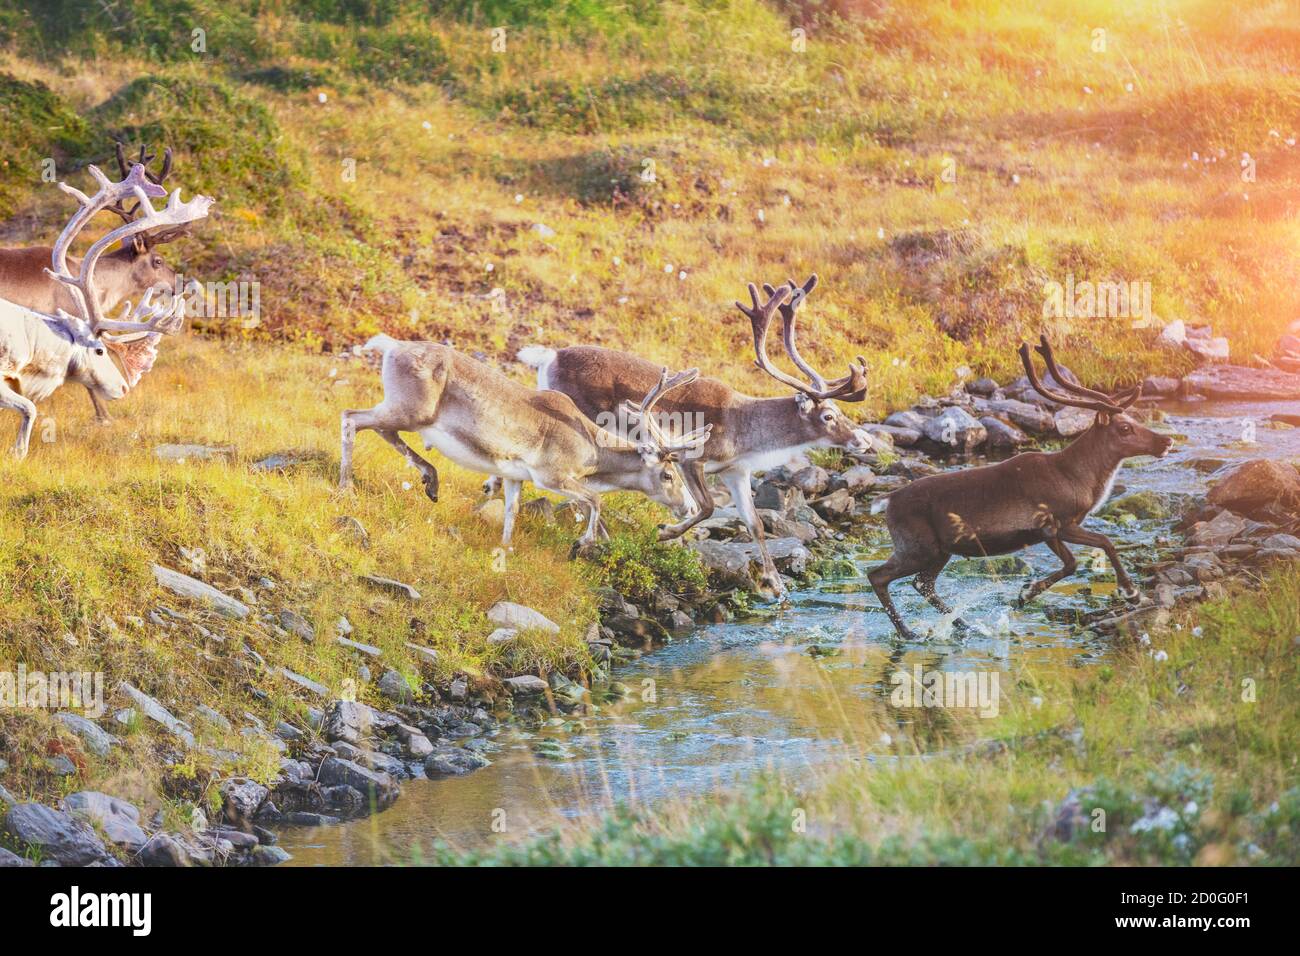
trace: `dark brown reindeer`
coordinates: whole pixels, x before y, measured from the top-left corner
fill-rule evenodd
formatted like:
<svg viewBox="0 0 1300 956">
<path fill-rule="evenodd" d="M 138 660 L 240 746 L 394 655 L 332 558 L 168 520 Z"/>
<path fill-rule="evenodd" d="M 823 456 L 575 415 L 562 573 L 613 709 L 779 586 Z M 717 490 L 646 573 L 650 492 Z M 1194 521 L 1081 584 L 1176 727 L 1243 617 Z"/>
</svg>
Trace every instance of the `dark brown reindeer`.
<svg viewBox="0 0 1300 956">
<path fill-rule="evenodd" d="M 1051 402 L 1095 410 L 1095 422 L 1066 448 L 1052 453 L 1031 452 L 991 465 L 921 478 L 882 500 L 895 550 L 889 560 L 869 573 L 869 581 L 900 636 L 917 639 L 903 621 L 888 593 L 889 583 L 914 574 L 913 587 L 944 615 L 953 611 L 935 591 L 936 579 L 952 556 L 977 557 L 1005 554 L 1043 542 L 1064 562 L 1062 568 L 1023 588 L 1018 602 L 1022 605 L 1076 570 L 1077 563 L 1067 543 L 1101 548 L 1114 568 L 1122 596 L 1131 600 L 1138 595 L 1111 541 L 1106 536 L 1083 529 L 1079 524 L 1108 498 L 1117 472 L 1125 458 L 1146 455 L 1163 457 L 1173 441 L 1146 428 L 1124 412 L 1140 397 L 1140 384 L 1113 396 L 1069 382 L 1057 365 L 1045 335 L 1037 349 L 1053 378 L 1066 392 L 1049 389 L 1038 379 L 1027 344 L 1018 350 L 1032 387 Z M 963 631 L 968 626 L 958 618 L 953 626 Z"/>
</svg>

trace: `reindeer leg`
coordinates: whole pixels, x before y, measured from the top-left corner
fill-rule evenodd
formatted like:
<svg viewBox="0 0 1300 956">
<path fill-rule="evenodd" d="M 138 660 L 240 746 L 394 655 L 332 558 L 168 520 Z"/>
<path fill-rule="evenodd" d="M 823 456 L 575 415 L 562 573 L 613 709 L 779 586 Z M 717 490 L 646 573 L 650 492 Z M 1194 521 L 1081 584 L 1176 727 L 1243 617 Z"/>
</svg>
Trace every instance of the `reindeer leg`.
<svg viewBox="0 0 1300 956">
<path fill-rule="evenodd" d="M 699 523 L 710 517 L 714 510 L 714 502 L 708 488 L 702 463 L 694 459 L 681 464 L 681 470 L 691 495 L 697 503 L 697 511 L 683 521 L 670 526 L 659 526 L 658 539 L 663 541 L 678 537 Z"/>
<path fill-rule="evenodd" d="M 600 526 L 600 496 L 591 490 L 579 480 L 569 477 L 558 479 L 539 480 L 539 475 L 533 474 L 533 480 L 535 485 L 541 489 L 562 495 L 568 499 L 577 501 L 587 506 L 588 512 L 587 526 L 584 532 L 571 548 L 569 559 L 573 560 L 593 545 L 596 541 L 597 531 Z"/>
<path fill-rule="evenodd" d="M 928 566 L 933 566 L 933 555 L 909 555 L 905 552 L 896 550 L 886 562 L 868 573 L 868 578 L 874 591 L 898 633 L 904 640 L 921 641 L 920 637 L 906 625 L 893 602 L 888 589 L 889 584 L 895 580 L 925 571 Z"/>
<path fill-rule="evenodd" d="M 509 547 L 518 510 L 520 494 L 522 487 L 521 481 L 506 478 L 503 482 L 505 502 L 502 545 Z"/>
<path fill-rule="evenodd" d="M 11 408 L 20 415 L 21 423 L 17 439 L 13 448 L 13 455 L 20 461 L 27 456 L 32 432 L 37 414 L 36 406 L 28 399 L 11 388 L 0 379 L 0 408 Z"/>
<path fill-rule="evenodd" d="M 946 554 L 930 566 L 917 573 L 912 582 L 913 588 L 920 594 L 937 610 L 945 616 L 953 614 L 953 610 L 938 594 L 935 586 L 938 577 L 951 557 Z M 958 617 L 953 620 L 954 631 L 961 633 L 968 631 L 969 627 L 965 621 Z"/>
<path fill-rule="evenodd" d="M 1121 596 L 1130 600 L 1139 597 L 1139 593 L 1123 567 L 1114 544 L 1105 535 L 1088 531 L 1075 525 L 1071 525 L 1058 530 L 1058 535 L 1061 539 L 1070 543 L 1091 547 L 1098 547 L 1103 550 L 1115 571 Z"/>
<path fill-rule="evenodd" d="M 439 479 L 437 471 L 435 467 L 411 448 L 399 435 L 396 431 L 376 428 L 376 433 L 398 451 L 409 463 L 420 471 L 426 496 L 434 503 L 438 502 Z"/>
<path fill-rule="evenodd" d="M 113 422 L 98 394 L 88 386 L 87 391 L 95 411 L 95 420 L 97 424 L 103 425 L 107 425 Z"/>
<path fill-rule="evenodd" d="M 731 494 L 740 516 L 746 525 L 752 540 L 758 545 L 762 562 L 760 587 L 773 593 L 774 599 L 783 600 L 786 596 L 784 584 L 767 549 L 762 522 L 754 505 L 749 472 L 730 472 L 725 474 L 723 479 Z"/>
<path fill-rule="evenodd" d="M 1058 530 L 1057 535 L 1046 538 L 1044 543 L 1063 561 L 1063 567 L 1041 579 L 1024 587 L 1016 603 L 1017 607 L 1022 607 L 1030 602 L 1040 593 L 1066 577 L 1072 575 L 1077 567 L 1077 560 L 1061 539 L 1065 536 Z"/>
</svg>

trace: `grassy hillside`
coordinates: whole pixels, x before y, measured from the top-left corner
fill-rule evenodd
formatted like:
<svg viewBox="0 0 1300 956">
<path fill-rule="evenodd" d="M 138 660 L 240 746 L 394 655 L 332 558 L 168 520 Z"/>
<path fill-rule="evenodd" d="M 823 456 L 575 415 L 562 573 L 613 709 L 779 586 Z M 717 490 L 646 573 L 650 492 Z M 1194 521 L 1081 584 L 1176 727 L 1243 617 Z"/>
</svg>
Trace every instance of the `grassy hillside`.
<svg viewBox="0 0 1300 956">
<path fill-rule="evenodd" d="M 698 364 L 754 391 L 772 389 L 740 356 L 745 333 L 730 303 L 748 282 L 821 272 L 808 348 L 829 367 L 866 352 L 878 408 L 951 384 L 963 364 L 980 373 L 1010 370 L 1014 341 L 1041 325 L 1046 281 L 1147 281 L 1157 320 L 1209 321 L 1233 338 L 1234 355 L 1266 354 L 1293 312 L 1298 81 L 1289 70 L 1300 25 L 1293 9 L 1269 3 L 1223 18 L 1212 3 L 896 3 L 772 4 L 743 0 L 684 3 L 452 3 L 370 2 L 225 3 L 165 0 L 106 8 L 90 0 L 29 4 L 4 0 L 0 24 L 9 52 L 0 67 L 27 86 L 5 94 L 22 112 L 60 110 L 68 122 L 28 121 L 65 172 L 104 155 L 109 134 L 176 145 L 181 182 L 219 197 L 218 214 L 185 248 L 187 271 L 204 279 L 243 278 L 262 282 L 263 324 L 220 331 L 340 347 L 374 331 L 441 338 L 508 362 L 521 342 L 622 344 L 674 364 Z M 1150 350 L 1154 329 L 1133 330 L 1127 317 L 1048 322 L 1076 364 L 1099 378 L 1121 378 L 1183 361 Z M 63 207 L 26 158 L 4 169 L 5 210 L 26 213 L 11 239 L 50 235 Z M 1254 182 L 1242 182 L 1244 154 L 1254 160 Z"/>
<path fill-rule="evenodd" d="M 1070 366 L 1097 383 L 1183 367 L 1188 358 L 1153 347 L 1162 321 L 1212 322 L 1242 360 L 1265 353 L 1296 314 L 1300 13 L 1283 3 L 1246 4 L 1228 17 L 1210 0 L 1112 2 L 643 0 L 137 0 L 0 0 L 0 245 L 51 240 L 70 212 L 66 198 L 42 177 L 44 159 L 84 187 L 86 164 L 108 162 L 112 137 L 176 148 L 176 183 L 219 199 L 213 216 L 168 256 L 199 280 L 259 282 L 261 321 L 200 320 L 196 336 L 165 344 L 159 365 L 106 430 L 92 427 L 85 395 L 67 388 L 41 411 L 54 425 L 24 464 L 0 459 L 0 658 L 124 675 L 181 711 L 200 699 L 229 714 L 301 715 L 302 694 L 245 666 L 249 651 L 341 691 L 357 660 L 329 640 L 341 614 L 411 682 L 584 664 L 600 569 L 563 560 L 574 531 L 526 519 L 504 571 L 493 560 L 497 532 L 472 514 L 479 478 L 445 466 L 442 502 L 432 507 L 381 441 L 359 439 L 357 492 L 334 493 L 339 410 L 377 401 L 375 374 L 343 352 L 376 331 L 449 341 L 526 379 L 513 354 L 520 344 L 592 342 L 629 348 L 676 367 L 694 365 L 758 394 L 782 390 L 751 367 L 744 322 L 731 304 L 748 282 L 823 276 L 804 318 L 803 352 L 830 370 L 863 353 L 870 364 L 872 413 L 951 387 L 964 369 L 1005 378 L 1015 367 L 1013 344 L 1046 324 Z M 1051 713 L 1015 717 L 1008 736 L 1082 723 L 1105 759 L 1067 767 L 1072 784 L 1157 769 L 1166 742 L 1191 755 L 1227 725 L 1226 709 L 1186 710 L 1128 759 L 1115 746 L 1146 728 L 1148 703 L 1171 694 L 1167 676 L 1139 659 L 1120 659 L 1113 698 L 1104 681 L 1061 691 Z M 1057 753 L 1015 767 L 994 763 L 828 786 L 827 803 L 869 800 L 876 821 L 985 826 L 977 811 L 1060 795 Z M 42 713 L 22 713 L 0 723 L 6 787 L 44 797 L 90 782 L 126 796 L 160 791 L 163 778 L 211 768 L 164 769 L 145 734 L 76 781 L 51 774 L 44 758 L 72 740 Z M 318 627 L 315 645 L 232 623 L 216 642 L 190 626 L 146 617 L 165 598 L 148 570 L 156 560 L 252 595 L 260 612 L 294 608 Z M 1045 282 L 1149 282 L 1156 322 L 1135 330 L 1129 317 L 1043 321 Z M 1278 741 L 1294 737 L 1294 713 L 1273 710 L 1235 766 L 1227 755 L 1208 772 L 1247 781 L 1241 816 L 1284 796 Z M 500 598 L 532 605 L 564 627 L 558 642 L 489 646 L 484 609 Z M 1266 647 L 1223 645 L 1279 663 L 1296 604 L 1293 580 L 1277 591 L 1279 630 Z M 160 461 L 153 449 L 164 441 L 233 446 L 231 461 Z M 362 573 L 401 578 L 431 597 L 416 612 L 362 583 Z M 293 452 L 298 463 L 281 474 L 249 467 L 269 452 Z M 275 763 L 254 747 L 240 769 L 267 775 Z M 1039 821 L 1004 820 L 1013 845 Z M 369 531 L 368 547 L 337 522 L 354 517 Z M 437 665 L 416 658 L 406 640 L 438 649 Z M 962 807 L 941 779 L 975 787 Z M 0 444 L 14 434 L 9 414 L 0 415 Z M 748 826 L 723 812 L 718 827 Z M 1215 807 L 1235 798 L 1219 783 Z"/>
</svg>

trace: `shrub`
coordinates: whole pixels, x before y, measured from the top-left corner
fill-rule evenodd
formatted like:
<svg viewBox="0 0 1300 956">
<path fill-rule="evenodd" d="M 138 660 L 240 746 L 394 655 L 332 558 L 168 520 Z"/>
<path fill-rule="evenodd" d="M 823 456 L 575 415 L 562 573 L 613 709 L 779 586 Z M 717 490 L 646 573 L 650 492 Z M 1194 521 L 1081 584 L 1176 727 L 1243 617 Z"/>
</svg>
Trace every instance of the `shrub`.
<svg viewBox="0 0 1300 956">
<path fill-rule="evenodd" d="M 41 162 L 52 157 L 60 170 L 88 153 L 93 147 L 90 125 L 54 93 L 42 84 L 25 82 L 0 72 L 0 142 L 6 143 L 6 153 L 0 160 L 0 218 L 10 216 L 23 195 L 41 181 Z"/>
</svg>

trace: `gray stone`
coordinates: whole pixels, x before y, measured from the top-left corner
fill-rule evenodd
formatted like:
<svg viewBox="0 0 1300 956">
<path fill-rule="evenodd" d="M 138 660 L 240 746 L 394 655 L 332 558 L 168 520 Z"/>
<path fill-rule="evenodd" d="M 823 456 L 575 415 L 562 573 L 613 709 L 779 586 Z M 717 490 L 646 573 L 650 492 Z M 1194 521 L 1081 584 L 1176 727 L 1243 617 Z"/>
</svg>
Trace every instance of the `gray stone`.
<svg viewBox="0 0 1300 956">
<path fill-rule="evenodd" d="M 992 415 L 1006 419 L 1017 427 L 1032 434 L 1045 435 L 1055 432 L 1054 416 L 1046 409 L 1034 404 L 1009 398 L 990 401 L 985 407 Z"/>
<path fill-rule="evenodd" d="M 520 675 L 504 679 L 503 683 L 515 694 L 534 694 L 546 692 L 547 684 L 543 679 L 534 675 Z"/>
<path fill-rule="evenodd" d="M 154 563 L 152 567 L 157 584 L 176 595 L 206 604 L 222 615 L 237 619 L 246 618 L 250 613 L 249 607 L 242 602 L 197 579 Z"/>
<path fill-rule="evenodd" d="M 888 415 L 883 424 L 891 429 L 902 429 L 920 433 L 924 432 L 925 424 L 929 419 L 912 410 L 901 410 Z"/>
<path fill-rule="evenodd" d="M 54 718 L 79 737 L 90 752 L 100 757 L 107 757 L 116 742 L 116 738 L 101 728 L 98 724 L 83 716 L 69 711 L 62 711 L 55 714 Z"/>
<path fill-rule="evenodd" d="M 376 575 L 362 575 L 363 580 L 375 587 L 394 595 L 413 601 L 421 600 L 421 593 L 412 586 L 396 580 Z"/>
<path fill-rule="evenodd" d="M 168 867 L 185 867 L 197 865 L 201 862 L 195 857 L 187 847 L 170 834 L 159 832 L 151 837 L 139 854 L 140 862 L 147 866 Z"/>
<path fill-rule="evenodd" d="M 723 587 L 754 589 L 761 573 L 762 563 L 758 545 L 752 542 L 726 542 L 704 540 L 691 542 L 689 546 L 698 552 L 705 567 Z M 798 538 L 774 538 L 766 541 L 769 553 L 778 569 L 791 574 L 803 574 L 812 555 Z"/>
<path fill-rule="evenodd" d="M 328 688 L 319 683 L 282 666 L 279 670 L 280 674 L 293 683 L 323 698 L 328 697 L 330 692 Z"/>
<path fill-rule="evenodd" d="M 1245 533 L 1251 526 L 1251 522 L 1227 510 L 1219 512 L 1211 521 L 1196 522 L 1187 534 L 1187 541 L 1193 545 L 1214 548 L 1222 547 Z"/>
<path fill-rule="evenodd" d="M 389 669 L 381 676 L 377 686 L 379 691 L 384 697 L 397 703 L 410 703 L 413 699 L 413 693 L 409 685 L 399 672 Z"/>
<path fill-rule="evenodd" d="M 376 803 L 378 809 L 382 809 L 392 803 L 400 792 L 400 786 L 392 776 L 382 771 L 374 771 L 355 763 L 335 757 L 327 757 L 320 767 L 319 780 L 323 786 L 350 786 L 366 795 Z"/>
<path fill-rule="evenodd" d="M 925 422 L 922 432 L 927 440 L 960 452 L 970 451 L 982 445 L 988 436 L 983 425 L 964 410 L 955 406 L 946 408 L 939 414 Z"/>
<path fill-rule="evenodd" d="M 11 851 L 0 846 L 0 868 L 13 868 L 30 867 L 34 865 L 31 861 L 18 856 Z"/>
<path fill-rule="evenodd" d="M 289 609 L 282 609 L 279 613 L 278 618 L 280 626 L 290 633 L 309 643 L 313 643 L 315 639 L 315 631 L 311 624 L 300 615 Z"/>
<path fill-rule="evenodd" d="M 511 602 L 503 601 L 495 603 L 487 614 L 488 620 L 499 627 L 509 627 L 520 631 L 531 630 L 543 631 L 552 634 L 558 634 L 560 630 L 559 626 L 534 609 Z"/>
<path fill-rule="evenodd" d="M 409 642 L 405 642 L 405 647 L 427 662 L 432 663 L 438 661 L 438 653 L 435 649 L 416 644 Z"/>
<path fill-rule="evenodd" d="M 218 788 L 223 798 L 223 814 L 226 821 L 243 830 L 250 831 L 257 812 L 270 794 L 268 788 L 250 779 L 239 777 L 222 781 Z"/>
<path fill-rule="evenodd" d="M 65 809 L 95 824 L 109 841 L 133 853 L 138 851 L 147 843 L 148 836 L 139 825 L 139 810 L 129 802 L 95 791 L 81 791 L 65 797 L 63 802 Z"/>
<path fill-rule="evenodd" d="M 24 803 L 13 807 L 6 813 L 3 823 L 4 832 L 14 841 L 37 852 L 43 861 L 51 861 L 62 866 L 84 866 L 96 863 L 103 864 L 116 862 L 92 828 L 84 821 L 71 814 L 36 803 Z"/>
<path fill-rule="evenodd" d="M 335 526 L 347 533 L 364 548 L 369 548 L 370 540 L 368 532 L 362 523 L 355 517 L 348 515 L 342 515 L 335 519 Z"/>
<path fill-rule="evenodd" d="M 841 520 L 850 516 L 855 512 L 857 504 L 856 500 L 846 488 L 841 488 L 812 503 L 812 507 L 820 516 L 828 521 Z"/>
<path fill-rule="evenodd" d="M 233 446 L 210 446 L 199 444 L 161 444 L 154 447 L 155 455 L 160 459 L 166 461 L 182 462 L 192 460 L 199 460 L 228 459 L 233 458 L 235 451 Z"/>
<path fill-rule="evenodd" d="M 461 748 L 450 747 L 439 750 L 428 756 L 425 762 L 425 771 L 429 776 L 450 775 L 462 775 L 489 765 L 489 761 L 483 756 Z"/>
<path fill-rule="evenodd" d="M 848 491 L 855 494 L 870 489 L 875 485 L 877 477 L 870 467 L 866 465 L 855 465 L 842 472 L 840 477 Z"/>
<path fill-rule="evenodd" d="M 1220 365 L 1211 365 L 1187 375 L 1184 381 L 1188 389 L 1207 398 L 1233 401 L 1300 400 L 1300 375 L 1271 369 L 1256 369 L 1242 366 Z"/>
<path fill-rule="evenodd" d="M 279 865 L 292 859 L 291 855 L 285 850 L 279 846 L 258 845 L 252 849 L 250 856 L 250 865 L 262 867 Z"/>
<path fill-rule="evenodd" d="M 791 477 L 791 484 L 798 489 L 806 498 L 822 494 L 830 485 L 830 474 L 824 469 L 817 466 L 809 466 L 798 471 Z"/>
<path fill-rule="evenodd" d="M 382 656 L 382 650 L 377 647 L 355 641 L 343 636 L 336 636 L 335 641 L 338 645 L 357 652 L 371 658 L 378 658 Z"/>
<path fill-rule="evenodd" d="M 985 427 L 987 434 L 987 444 L 990 449 L 1001 450 L 1011 450 L 1028 443 L 1031 439 L 1018 428 L 993 416 L 985 416 L 980 419 L 980 423 Z"/>
<path fill-rule="evenodd" d="M 1095 412 L 1087 409 L 1070 406 L 1065 406 L 1056 411 L 1053 417 L 1056 430 L 1063 437 L 1071 437 L 1080 434 L 1090 428 L 1095 418 Z"/>
<path fill-rule="evenodd" d="M 159 702 L 126 682 L 121 682 L 118 687 L 131 698 L 137 708 L 147 717 L 163 727 L 181 740 L 189 747 L 194 747 L 194 738 L 188 724 L 175 717 L 170 711 Z"/>
<path fill-rule="evenodd" d="M 920 429 L 907 428 L 881 424 L 866 424 L 861 427 L 870 435 L 875 451 L 885 451 L 892 450 L 893 446 L 902 447 L 911 447 L 917 444 L 922 438 L 922 433 Z"/>
<path fill-rule="evenodd" d="M 519 632 L 514 628 L 504 627 L 500 627 L 493 630 L 491 634 L 487 637 L 487 642 L 494 645 L 505 644 L 514 640 Z"/>
<path fill-rule="evenodd" d="M 369 737 L 373 724 L 373 712 L 366 705 L 352 701 L 336 701 L 326 719 L 323 734 L 330 741 L 342 740 L 358 746 Z"/>
</svg>

